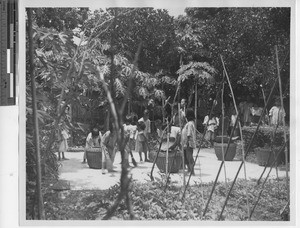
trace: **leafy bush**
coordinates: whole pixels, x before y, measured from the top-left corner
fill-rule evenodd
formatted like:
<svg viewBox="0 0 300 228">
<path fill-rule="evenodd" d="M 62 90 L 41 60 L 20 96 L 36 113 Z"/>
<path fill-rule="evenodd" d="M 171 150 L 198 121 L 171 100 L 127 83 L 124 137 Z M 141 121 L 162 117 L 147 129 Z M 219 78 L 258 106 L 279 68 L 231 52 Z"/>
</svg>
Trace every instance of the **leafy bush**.
<svg viewBox="0 0 300 228">
<path fill-rule="evenodd" d="M 272 138 L 274 134 L 274 128 L 268 126 L 266 127 L 261 125 L 253 141 L 253 143 L 250 151 L 253 152 L 255 147 L 270 147 L 272 142 Z M 246 150 L 256 129 L 256 127 L 246 127 L 244 126 L 242 130 L 243 135 L 245 142 L 245 150 Z M 278 127 L 274 138 L 274 146 L 282 146 L 284 143 L 284 131 L 283 127 Z M 289 130 L 287 127 L 286 131 L 287 133 L 287 137 L 289 137 Z"/>
</svg>

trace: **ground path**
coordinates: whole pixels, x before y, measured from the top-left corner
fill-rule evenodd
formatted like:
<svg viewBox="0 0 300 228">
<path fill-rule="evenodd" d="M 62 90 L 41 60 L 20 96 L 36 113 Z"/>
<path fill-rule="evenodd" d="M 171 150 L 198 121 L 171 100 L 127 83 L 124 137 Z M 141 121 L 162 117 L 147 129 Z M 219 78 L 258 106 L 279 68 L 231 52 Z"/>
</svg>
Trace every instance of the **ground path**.
<svg viewBox="0 0 300 228">
<path fill-rule="evenodd" d="M 117 153 L 114 164 L 116 172 L 103 174 L 102 173 L 101 169 L 92 169 L 88 167 L 87 163 L 82 164 L 83 152 L 68 152 L 64 155 L 70 160 L 65 160 L 61 161 L 60 173 L 59 180 L 69 181 L 71 190 L 82 190 L 103 189 L 107 189 L 119 182 L 120 178 L 121 169 L 120 160 L 121 162 L 120 153 Z M 200 149 L 200 155 L 195 166 L 195 176 L 191 176 L 190 185 L 203 182 L 207 183 L 215 180 L 218 171 L 222 161 L 218 161 L 213 149 Z M 138 163 L 138 167 L 133 168 L 131 171 L 133 179 L 142 182 L 150 181 L 150 172 L 152 167 L 152 163 Z M 233 180 L 242 161 L 234 160 L 225 162 L 227 179 Z M 246 166 L 247 178 L 259 178 L 264 168 L 256 164 L 246 162 Z M 183 181 L 183 173 L 170 174 L 171 182 L 177 185 L 182 185 Z M 160 177 L 160 173 L 157 167 L 155 166 L 153 174 L 154 177 Z M 224 169 L 222 169 L 219 179 L 222 183 L 225 180 Z M 278 173 L 279 177 L 284 177 L 286 174 L 285 170 L 280 170 L 279 168 Z M 276 178 L 276 171 L 274 167 L 269 178 Z M 242 168 L 238 178 L 244 178 L 244 168 Z M 138 153 L 133 153 L 134 157 L 138 162 Z M 194 151 L 194 157 L 198 153 L 196 148 Z M 268 168 L 264 176 L 270 170 Z"/>
</svg>

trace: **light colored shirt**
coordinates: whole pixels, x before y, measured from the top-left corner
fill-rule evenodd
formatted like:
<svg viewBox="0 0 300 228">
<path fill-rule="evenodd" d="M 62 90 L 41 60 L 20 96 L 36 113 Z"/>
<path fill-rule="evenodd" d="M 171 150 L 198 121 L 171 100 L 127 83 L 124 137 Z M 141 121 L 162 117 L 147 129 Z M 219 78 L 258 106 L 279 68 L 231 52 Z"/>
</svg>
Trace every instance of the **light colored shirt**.
<svg viewBox="0 0 300 228">
<path fill-rule="evenodd" d="M 148 134 L 152 133 L 151 132 L 151 128 L 150 124 L 151 124 L 149 119 L 145 120 L 144 119 L 143 117 L 138 120 L 140 122 L 141 121 L 145 123 L 146 127 L 144 131 L 145 136 L 148 137 Z"/>
<path fill-rule="evenodd" d="M 112 134 L 110 133 L 112 132 L 108 131 L 102 136 L 102 141 L 103 145 L 107 147 L 108 150 L 112 149 L 111 150 L 115 149 L 117 141 L 117 136 L 116 134 Z"/>
<path fill-rule="evenodd" d="M 264 108 L 258 107 L 254 108 L 256 107 L 252 107 L 251 110 L 251 114 L 254 116 L 261 116 L 263 109 Z"/>
<path fill-rule="evenodd" d="M 92 133 L 90 132 L 87 137 L 86 140 L 86 148 L 99 147 L 100 147 L 101 140 L 102 136 L 100 131 L 99 133 L 99 136 L 98 136 L 94 138 L 92 137 Z"/>
<path fill-rule="evenodd" d="M 209 116 L 207 116 L 209 115 L 205 116 L 203 124 L 206 125 L 207 125 L 207 130 L 210 131 L 215 131 L 215 130 L 219 125 L 219 119 L 216 117 L 212 117 L 209 121 Z"/>
<path fill-rule="evenodd" d="M 237 115 L 231 115 L 231 117 L 230 126 L 234 126 L 237 119 Z"/>
<path fill-rule="evenodd" d="M 171 126 L 170 136 L 168 137 L 176 139 L 181 132 L 181 131 L 180 127 L 175 126 Z M 163 130 L 157 129 L 158 136 L 161 137 Z M 165 134 L 164 137 L 165 139 L 167 136 L 167 134 Z"/>
<path fill-rule="evenodd" d="M 195 125 L 194 121 L 188 121 L 190 122 L 186 123 L 182 130 L 181 139 L 181 144 L 185 149 L 187 146 L 192 148 L 196 148 L 196 136 Z"/>
<path fill-rule="evenodd" d="M 270 120 L 271 125 L 275 125 L 280 124 L 278 125 L 283 125 L 284 118 L 286 114 L 285 115 L 285 111 L 284 108 L 280 108 L 276 106 L 273 106 L 270 110 L 269 112 Z"/>
<path fill-rule="evenodd" d="M 68 139 L 70 136 L 66 130 L 62 130 L 61 134 L 63 139 L 64 140 Z"/>
</svg>

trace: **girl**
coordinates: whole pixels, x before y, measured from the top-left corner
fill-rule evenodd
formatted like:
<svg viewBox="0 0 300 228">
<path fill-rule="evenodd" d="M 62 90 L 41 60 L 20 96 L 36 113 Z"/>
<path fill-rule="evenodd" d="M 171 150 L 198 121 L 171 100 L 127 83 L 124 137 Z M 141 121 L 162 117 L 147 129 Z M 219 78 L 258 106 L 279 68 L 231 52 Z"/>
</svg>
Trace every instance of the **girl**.
<svg viewBox="0 0 300 228">
<path fill-rule="evenodd" d="M 60 144 L 58 154 L 58 160 L 61 160 L 61 153 L 62 155 L 62 159 L 64 160 L 68 160 L 65 157 L 64 152 L 66 152 L 68 148 L 68 144 L 67 140 L 70 136 L 67 130 L 65 129 L 63 129 L 60 134 L 59 141 L 60 139 Z"/>
<path fill-rule="evenodd" d="M 142 152 L 144 153 L 145 157 L 145 162 L 150 162 L 147 157 L 148 143 L 147 137 L 145 136 L 145 132 L 144 132 L 146 127 L 145 123 L 141 121 L 139 121 L 137 125 L 136 143 L 136 144 L 135 148 L 138 153 L 139 151 L 140 161 L 141 163 L 142 161 Z"/>
<path fill-rule="evenodd" d="M 195 120 L 195 115 L 193 110 L 192 109 L 188 109 L 186 115 L 187 121 L 188 121 L 185 125 L 182 130 L 181 139 L 181 146 L 182 146 L 184 150 L 185 162 L 188 167 L 188 171 L 191 172 L 192 175 L 195 175 L 194 170 L 193 148 L 194 150 L 196 147 L 196 132 L 194 120 Z"/>
</svg>

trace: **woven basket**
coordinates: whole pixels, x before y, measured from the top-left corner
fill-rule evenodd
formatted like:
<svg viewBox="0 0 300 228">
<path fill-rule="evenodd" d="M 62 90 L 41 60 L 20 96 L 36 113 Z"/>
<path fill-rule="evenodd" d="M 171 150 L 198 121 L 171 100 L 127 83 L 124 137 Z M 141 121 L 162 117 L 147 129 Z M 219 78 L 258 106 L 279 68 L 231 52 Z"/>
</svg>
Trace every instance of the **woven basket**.
<svg viewBox="0 0 300 228">
<path fill-rule="evenodd" d="M 279 153 L 279 150 L 277 149 L 275 149 L 273 153 L 270 148 L 259 148 L 259 147 L 254 149 L 256 156 L 258 165 L 263 166 L 267 165 L 266 166 L 268 167 L 272 165 L 275 159 L 276 154 Z M 280 164 L 284 163 L 285 157 L 285 156 L 284 152 L 280 152 L 282 153 L 277 156 L 277 160 L 275 164 Z M 275 155 L 274 157 L 274 153 L 275 151 Z M 270 155 L 270 159 L 269 157 Z M 269 158 L 269 162 L 268 160 Z"/>
<path fill-rule="evenodd" d="M 168 172 L 173 173 L 178 173 L 180 168 L 182 167 L 182 154 L 181 152 L 177 152 L 175 158 L 174 157 L 175 154 L 174 152 L 169 152 L 168 157 Z M 160 152 L 157 159 L 156 164 L 161 173 L 166 171 L 166 152 Z M 174 158 L 174 162 L 172 168 L 171 170 L 172 161 L 173 163 L 173 158 Z"/>
<path fill-rule="evenodd" d="M 236 154 L 236 149 L 237 145 L 234 143 L 230 143 L 229 146 L 225 159 L 225 161 L 232 161 L 234 158 Z M 216 156 L 217 156 L 218 160 L 223 160 L 222 151 L 222 143 L 214 143 L 214 147 Z M 225 155 L 227 147 L 228 144 L 226 143 L 223 144 L 224 155 Z"/>
<path fill-rule="evenodd" d="M 101 169 L 102 167 L 102 153 L 101 148 L 89 148 L 86 150 L 86 154 L 87 162 L 89 167 L 95 169 Z M 104 168 L 106 168 L 105 166 Z"/>
</svg>

